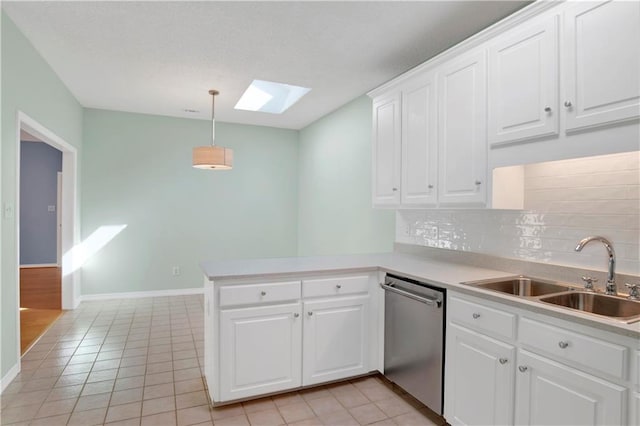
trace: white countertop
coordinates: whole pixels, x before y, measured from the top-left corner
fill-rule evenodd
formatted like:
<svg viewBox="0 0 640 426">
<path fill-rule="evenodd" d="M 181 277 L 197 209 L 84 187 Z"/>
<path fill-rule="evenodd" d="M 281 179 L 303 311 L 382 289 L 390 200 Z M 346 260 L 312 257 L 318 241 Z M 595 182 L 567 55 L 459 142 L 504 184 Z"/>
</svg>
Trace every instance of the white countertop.
<svg viewBox="0 0 640 426">
<path fill-rule="evenodd" d="M 463 281 L 509 276 L 514 274 L 506 272 L 432 260 L 410 255 L 395 253 L 381 253 L 375 254 L 278 258 L 247 259 L 235 260 L 206 261 L 199 264 L 208 280 L 216 280 L 228 278 L 246 278 L 257 276 L 309 273 L 317 273 L 350 270 L 369 270 L 382 269 L 418 279 L 444 285 L 453 285 Z"/>
<path fill-rule="evenodd" d="M 448 262 L 400 253 L 381 253 L 377 254 L 276 258 L 209 261 L 203 261 L 200 265 L 206 277 L 211 281 L 288 275 L 371 270 L 381 270 L 434 284 L 478 297 L 584 324 L 634 337 L 640 337 L 640 321 L 632 324 L 626 324 L 610 319 L 554 306 L 525 298 L 513 296 L 462 284 L 467 281 L 514 276 L 514 273 Z"/>
</svg>

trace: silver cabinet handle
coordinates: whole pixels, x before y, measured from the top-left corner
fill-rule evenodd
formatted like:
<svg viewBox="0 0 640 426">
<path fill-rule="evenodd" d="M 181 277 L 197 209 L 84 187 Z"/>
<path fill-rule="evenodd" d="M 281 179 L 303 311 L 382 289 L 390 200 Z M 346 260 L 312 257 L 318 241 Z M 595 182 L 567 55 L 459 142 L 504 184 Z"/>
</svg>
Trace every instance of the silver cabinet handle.
<svg viewBox="0 0 640 426">
<path fill-rule="evenodd" d="M 342 286 L 339 284 L 337 284 L 336 287 L 337 289 L 341 289 Z"/>
<path fill-rule="evenodd" d="M 312 316 L 313 314 L 312 310 L 311 312 L 310 310 L 307 314 L 309 315 L 307 316 Z"/>
<path fill-rule="evenodd" d="M 395 188 L 392 188 L 393 193 L 394 192 L 398 191 L 398 188 L 394 187 Z"/>
<path fill-rule="evenodd" d="M 547 112 L 551 112 L 552 108 L 551 110 L 551 107 L 548 106 L 544 108 L 544 111 Z"/>
<path fill-rule="evenodd" d="M 380 283 L 380 285 L 384 290 L 392 292 L 409 298 L 431 306 L 435 306 L 439 309 L 442 305 L 442 300 L 436 298 L 432 298 L 423 296 L 419 296 L 409 292 L 402 290 L 396 288 L 391 285 Z"/>
<path fill-rule="evenodd" d="M 475 320 L 476 319 L 480 318 L 481 314 L 479 313 L 473 313 L 472 316 Z"/>
<path fill-rule="evenodd" d="M 565 100 L 564 105 L 566 108 L 570 108 L 572 106 L 572 102 L 570 101 L 566 101 Z"/>
<path fill-rule="evenodd" d="M 528 367 L 526 366 L 518 366 L 519 371 L 523 373 L 527 371 L 528 369 Z"/>
<path fill-rule="evenodd" d="M 499 361 L 501 364 L 505 364 L 509 361 L 505 358 L 500 358 Z"/>
<path fill-rule="evenodd" d="M 261 291 L 261 296 L 265 296 L 267 293 L 265 291 Z"/>
<path fill-rule="evenodd" d="M 299 313 L 294 313 L 294 318 L 297 318 L 301 315 Z"/>
<path fill-rule="evenodd" d="M 433 189 L 434 187 L 434 185 L 430 184 L 428 184 L 428 189 Z"/>
<path fill-rule="evenodd" d="M 480 185 L 483 183 L 479 180 L 476 180 L 475 183 L 475 185 Z"/>
<path fill-rule="evenodd" d="M 560 341 L 558 344 L 559 347 L 563 349 L 567 348 L 569 345 L 569 343 L 565 341 Z"/>
</svg>

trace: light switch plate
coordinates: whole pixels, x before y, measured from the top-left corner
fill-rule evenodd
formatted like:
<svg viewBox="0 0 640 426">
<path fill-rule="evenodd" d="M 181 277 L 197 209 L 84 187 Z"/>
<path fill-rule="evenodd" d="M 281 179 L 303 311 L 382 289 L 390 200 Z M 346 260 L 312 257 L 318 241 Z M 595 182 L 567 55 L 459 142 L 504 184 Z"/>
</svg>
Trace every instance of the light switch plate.
<svg viewBox="0 0 640 426">
<path fill-rule="evenodd" d="M 12 204 L 10 203 L 5 203 L 3 207 L 3 217 L 6 219 L 12 219 L 14 216 L 14 209 Z"/>
</svg>

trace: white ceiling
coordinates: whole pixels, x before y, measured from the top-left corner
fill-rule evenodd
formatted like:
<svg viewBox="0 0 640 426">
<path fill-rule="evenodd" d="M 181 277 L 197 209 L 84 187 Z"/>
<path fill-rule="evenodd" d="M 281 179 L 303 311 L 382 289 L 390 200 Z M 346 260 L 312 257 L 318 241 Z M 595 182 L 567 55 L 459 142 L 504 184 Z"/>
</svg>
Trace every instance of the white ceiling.
<svg viewBox="0 0 640 426">
<path fill-rule="evenodd" d="M 2 7 L 84 107 L 204 119 L 210 118 L 210 87 L 221 92 L 216 99 L 216 120 L 299 129 L 528 4 L 522 1 L 334 2 L 148 2 L 20 2 L 2 1 Z M 313 88 L 310 93 L 282 115 L 233 110 L 233 106 L 254 78 Z M 196 109 L 199 113 L 186 113 L 183 109 Z"/>
</svg>

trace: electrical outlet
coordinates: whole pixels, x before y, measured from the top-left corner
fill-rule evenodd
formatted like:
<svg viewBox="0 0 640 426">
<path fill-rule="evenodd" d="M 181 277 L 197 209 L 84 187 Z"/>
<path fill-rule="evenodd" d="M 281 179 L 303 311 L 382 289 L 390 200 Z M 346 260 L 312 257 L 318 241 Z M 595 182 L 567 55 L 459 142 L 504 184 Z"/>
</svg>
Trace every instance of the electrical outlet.
<svg viewBox="0 0 640 426">
<path fill-rule="evenodd" d="M 181 273 L 180 267 L 178 266 L 173 266 L 172 271 L 173 276 L 179 276 Z"/>
<path fill-rule="evenodd" d="M 430 231 L 430 239 L 437 240 L 438 238 L 438 233 L 439 231 L 438 226 L 431 226 Z"/>
</svg>

